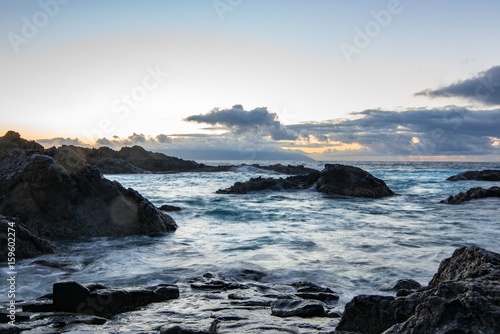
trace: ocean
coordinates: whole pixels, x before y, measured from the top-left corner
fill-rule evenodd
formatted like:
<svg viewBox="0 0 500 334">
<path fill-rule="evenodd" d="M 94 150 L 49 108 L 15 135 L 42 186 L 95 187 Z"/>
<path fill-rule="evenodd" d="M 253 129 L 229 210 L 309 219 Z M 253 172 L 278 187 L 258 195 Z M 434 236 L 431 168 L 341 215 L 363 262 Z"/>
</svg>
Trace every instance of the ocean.
<svg viewBox="0 0 500 334">
<path fill-rule="evenodd" d="M 267 191 L 238 195 L 215 194 L 217 189 L 230 187 L 235 181 L 245 181 L 253 177 L 287 177 L 281 174 L 250 167 L 241 167 L 231 172 L 123 175 L 105 175 L 110 179 L 137 190 L 157 206 L 168 204 L 181 207 L 182 211 L 169 213 L 179 225 L 178 231 L 161 236 L 138 236 L 122 238 L 97 238 L 57 243 L 58 253 L 39 257 L 39 259 L 76 262 L 72 268 L 65 270 L 30 264 L 34 259 L 20 260 L 17 265 L 17 300 L 30 299 L 51 292 L 53 282 L 65 280 L 75 280 L 85 283 L 97 282 L 114 287 L 127 287 L 165 283 L 178 284 L 208 272 L 218 273 L 229 279 L 245 268 L 265 273 L 262 282 L 270 284 L 286 284 L 296 281 L 309 281 L 332 288 L 340 295 L 339 310 L 354 296 L 360 294 L 381 294 L 380 286 L 395 279 L 413 278 L 425 286 L 436 271 L 441 260 L 450 256 L 457 247 L 475 245 L 500 253 L 500 220 L 498 199 L 482 199 L 459 205 L 445 205 L 438 201 L 475 186 L 490 187 L 496 183 L 473 181 L 447 182 L 445 178 L 467 170 L 500 169 L 500 163 L 386 162 L 348 162 L 384 180 L 397 195 L 389 198 L 375 199 L 329 196 L 310 190 L 274 192 Z M 325 162 L 308 162 L 306 166 L 322 170 Z M 1 284 L 0 301 L 7 297 L 6 285 Z M 261 165 L 278 163 L 274 161 L 258 161 Z M 235 162 L 210 161 L 206 164 L 219 164 Z M 7 271 L 6 266 L 2 266 L 3 276 Z"/>
</svg>

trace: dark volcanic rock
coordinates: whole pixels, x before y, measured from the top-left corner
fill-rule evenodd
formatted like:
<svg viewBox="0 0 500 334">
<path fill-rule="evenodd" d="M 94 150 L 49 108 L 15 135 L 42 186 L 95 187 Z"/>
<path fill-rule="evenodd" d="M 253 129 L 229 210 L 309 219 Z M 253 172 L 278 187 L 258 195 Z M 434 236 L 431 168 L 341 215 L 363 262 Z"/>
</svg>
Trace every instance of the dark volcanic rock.
<svg viewBox="0 0 500 334">
<path fill-rule="evenodd" d="M 251 191 L 274 190 L 299 189 L 305 189 L 311 187 L 318 178 L 320 174 L 317 172 L 310 173 L 306 175 L 298 175 L 285 178 L 286 179 L 281 178 L 277 179 L 273 178 L 263 178 L 261 177 L 253 178 L 245 182 L 237 182 L 229 188 L 225 189 L 220 189 L 215 193 L 222 194 L 245 194 Z"/>
<path fill-rule="evenodd" d="M 425 333 L 481 333 L 492 334 L 500 332 L 500 268 L 500 255 L 477 247 L 465 247 L 456 250 L 451 258 L 443 260 L 440 265 L 437 273 L 430 282 L 428 287 L 404 297 L 397 298 L 385 296 L 358 296 L 347 304 L 342 318 L 336 330 L 360 333 L 408 334 Z"/>
<path fill-rule="evenodd" d="M 151 303 L 160 302 L 179 298 L 179 289 L 173 285 L 161 285 L 138 289 L 97 289 L 93 291 L 77 282 L 65 282 L 55 283 L 53 287 L 53 302 L 55 311 L 95 315 L 101 317 L 109 317 L 115 314 L 133 310 Z"/>
<path fill-rule="evenodd" d="M 89 236 L 120 236 L 138 234 L 157 234 L 175 230 L 177 226 L 173 219 L 159 210 L 155 206 L 133 189 L 126 189 L 118 183 L 105 179 L 96 167 L 88 164 L 77 151 L 69 147 L 62 147 L 48 156 L 39 146 L 9 134 L 0 138 L 0 213 L 17 217 L 31 231 L 42 237 L 53 239 Z"/>
<path fill-rule="evenodd" d="M 390 296 L 362 295 L 353 298 L 350 302 L 346 304 L 344 313 L 336 329 L 338 331 L 344 331 L 357 333 L 376 334 L 380 333 L 397 323 L 403 322 L 409 318 L 413 313 L 420 300 L 419 298 L 412 299 L 408 298 L 397 298 Z"/>
<path fill-rule="evenodd" d="M 328 194 L 375 198 L 390 196 L 394 195 L 394 192 L 388 188 L 384 181 L 375 177 L 369 173 L 357 167 L 337 164 L 326 164 L 325 169 L 321 172 L 321 176 L 316 183 L 316 190 Z"/>
<path fill-rule="evenodd" d="M 47 240 L 39 237 L 28 230 L 24 225 L 20 223 L 18 219 L 10 218 L 0 215 L 0 262 L 7 261 L 9 257 L 9 252 L 8 243 L 11 242 L 13 237 L 15 240 L 15 258 L 20 259 L 34 257 L 43 254 L 50 253 L 54 253 L 55 249 L 53 244 Z M 10 229 L 14 229 L 13 233 Z"/>
<path fill-rule="evenodd" d="M 310 317 L 321 317 L 325 316 L 326 312 L 323 303 L 316 301 L 312 300 L 290 299 L 277 299 L 271 303 L 271 309 L 272 315 L 280 317 L 292 317 L 294 316 L 307 318 Z"/>
<path fill-rule="evenodd" d="M 445 180 L 449 181 L 460 181 L 465 180 L 488 181 L 500 181 L 500 170 L 484 170 L 480 171 L 467 171 L 450 177 Z"/>
<path fill-rule="evenodd" d="M 394 192 L 388 188 L 384 181 L 359 168 L 351 166 L 326 164 L 324 170 L 320 172 L 315 171 L 305 175 L 298 175 L 285 178 L 253 178 L 245 182 L 237 182 L 229 188 L 216 190 L 220 194 L 244 194 L 250 191 L 273 190 L 302 189 L 307 189 L 315 185 L 316 191 L 332 195 L 341 195 L 361 197 L 377 198 L 394 195 Z"/>
<path fill-rule="evenodd" d="M 441 203 L 450 204 L 460 204 L 467 201 L 484 198 L 491 197 L 500 197 L 500 187 L 495 186 L 488 189 L 484 189 L 480 187 L 476 187 L 472 188 L 465 192 L 461 192 L 455 196 L 451 195 L 445 200 L 442 200 Z"/>
</svg>

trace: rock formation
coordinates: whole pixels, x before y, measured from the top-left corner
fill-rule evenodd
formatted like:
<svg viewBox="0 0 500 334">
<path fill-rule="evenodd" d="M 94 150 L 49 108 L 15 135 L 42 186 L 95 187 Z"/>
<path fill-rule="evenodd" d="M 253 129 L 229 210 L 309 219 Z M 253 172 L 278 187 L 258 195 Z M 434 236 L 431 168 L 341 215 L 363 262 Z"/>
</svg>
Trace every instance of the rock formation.
<svg viewBox="0 0 500 334">
<path fill-rule="evenodd" d="M 456 195 L 450 195 L 446 200 L 442 200 L 441 203 L 450 204 L 460 204 L 467 201 L 484 198 L 491 197 L 500 197 L 500 187 L 495 186 L 488 189 L 484 189 L 480 187 L 475 187 L 470 189 L 465 192 L 461 192 Z"/>
<path fill-rule="evenodd" d="M 120 236 L 138 234 L 157 234 L 175 230 L 177 226 L 172 218 L 159 210 L 150 202 L 133 189 L 126 189 L 118 183 L 105 179 L 97 168 L 89 164 L 70 146 L 46 153 L 41 145 L 23 139 L 16 132 L 8 132 L 4 137 L 0 137 L 0 214 L 16 217 L 35 235 L 52 240 L 63 238 L 74 238 L 86 236 Z"/>
<path fill-rule="evenodd" d="M 237 182 L 229 188 L 225 189 L 219 189 L 216 193 L 225 194 L 244 194 L 250 191 L 271 190 L 300 189 L 306 189 L 314 186 L 316 191 L 325 193 L 331 195 L 340 195 L 361 197 L 376 198 L 391 196 L 395 193 L 386 185 L 384 181 L 357 167 L 337 164 L 326 164 L 324 169 L 321 172 L 315 171 L 305 175 L 300 175 L 284 178 L 253 178 L 246 182 Z"/>
<path fill-rule="evenodd" d="M 456 250 L 451 257 L 442 261 L 437 272 L 427 286 L 405 297 L 377 296 L 370 296 L 364 295 L 356 297 L 346 305 L 345 311 L 339 324 L 336 329 L 339 334 L 344 332 L 357 333 L 411 334 L 422 333 L 479 333 L 492 334 L 500 332 L 500 260 L 500 255 L 477 247 L 465 247 Z"/>
<path fill-rule="evenodd" d="M 447 178 L 447 181 L 459 181 L 465 180 L 488 181 L 500 181 L 500 170 L 483 170 L 481 171 L 467 171 Z"/>
<path fill-rule="evenodd" d="M 14 253 L 15 260 L 32 257 L 48 253 L 53 253 L 55 249 L 51 242 L 45 239 L 39 237 L 28 230 L 24 225 L 20 223 L 18 219 L 10 218 L 0 215 L 0 262 L 4 261 L 8 261 L 9 258 L 8 253 Z M 14 252 L 10 252 L 8 245 L 13 242 L 13 246 Z"/>
</svg>

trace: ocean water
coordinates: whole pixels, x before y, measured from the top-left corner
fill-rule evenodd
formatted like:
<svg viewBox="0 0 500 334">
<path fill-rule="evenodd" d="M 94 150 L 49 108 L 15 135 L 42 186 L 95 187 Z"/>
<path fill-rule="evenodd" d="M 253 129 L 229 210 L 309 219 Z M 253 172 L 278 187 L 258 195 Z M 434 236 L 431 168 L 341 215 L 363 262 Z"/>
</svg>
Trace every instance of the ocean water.
<svg viewBox="0 0 500 334">
<path fill-rule="evenodd" d="M 17 300 L 35 298 L 51 291 L 53 282 L 64 280 L 76 280 L 84 283 L 97 282 L 117 287 L 183 282 L 206 272 L 216 272 L 228 277 L 242 269 L 255 269 L 267 274 L 262 280 L 271 284 L 285 284 L 299 280 L 307 280 L 330 287 L 340 294 L 340 307 L 357 294 L 380 294 L 379 287 L 386 282 L 400 278 L 413 278 L 425 286 L 436 271 L 441 260 L 450 256 L 457 247 L 476 245 L 500 253 L 500 220 L 498 199 L 485 199 L 454 206 L 438 203 L 442 199 L 475 186 L 490 187 L 496 183 L 475 181 L 445 182 L 447 177 L 466 170 L 499 169 L 500 163 L 387 163 L 351 163 L 386 181 L 398 196 L 380 199 L 371 199 L 327 196 L 311 190 L 274 192 L 268 191 L 237 195 L 215 194 L 216 190 L 253 177 L 287 177 L 281 174 L 243 166 L 232 172 L 129 175 L 105 175 L 110 179 L 137 190 L 156 205 L 169 204 L 182 207 L 182 211 L 170 213 L 180 227 L 176 232 L 157 237 L 95 238 L 72 243 L 58 242 L 58 254 L 44 255 L 38 259 L 76 261 L 76 270 L 63 270 L 31 264 L 32 258 L 17 263 Z M 1 284 L 0 301 L 6 299 L 6 285 Z M 324 163 L 314 162 L 307 165 L 321 170 Z M 8 269 L 1 266 L 2 276 Z"/>
</svg>

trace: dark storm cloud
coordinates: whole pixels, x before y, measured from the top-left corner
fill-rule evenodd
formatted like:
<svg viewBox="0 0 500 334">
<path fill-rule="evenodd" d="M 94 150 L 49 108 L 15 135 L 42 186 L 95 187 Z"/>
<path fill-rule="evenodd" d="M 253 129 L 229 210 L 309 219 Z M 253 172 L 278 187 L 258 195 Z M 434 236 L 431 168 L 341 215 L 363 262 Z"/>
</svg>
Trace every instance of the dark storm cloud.
<svg viewBox="0 0 500 334">
<path fill-rule="evenodd" d="M 471 110 L 460 107 L 447 107 L 439 109 L 414 109 L 402 111 L 367 110 L 353 114 L 354 119 L 335 121 L 289 125 L 289 129 L 302 133 L 307 133 L 317 136 L 325 136 L 331 141 L 338 141 L 346 143 L 360 143 L 372 153 L 377 154 L 408 155 L 469 155 L 492 154 L 500 153 L 500 147 L 494 145 L 495 139 L 500 137 L 500 109 L 494 110 Z"/>
<path fill-rule="evenodd" d="M 500 66 L 495 66 L 483 72 L 472 78 L 457 82 L 448 86 L 433 90 L 434 89 L 428 89 L 415 94 L 416 96 L 443 97 L 462 97 L 489 105 L 500 105 Z"/>
<path fill-rule="evenodd" d="M 255 132 L 264 135 L 269 135 L 274 140 L 293 140 L 298 138 L 298 134 L 290 130 L 278 121 L 278 117 L 275 113 L 271 113 L 264 107 L 247 111 L 240 105 L 236 105 L 229 109 L 215 109 L 206 114 L 194 115 L 187 117 L 185 121 L 209 124 L 213 126 L 213 128 L 220 127 L 230 130 L 235 133 Z"/>
</svg>

